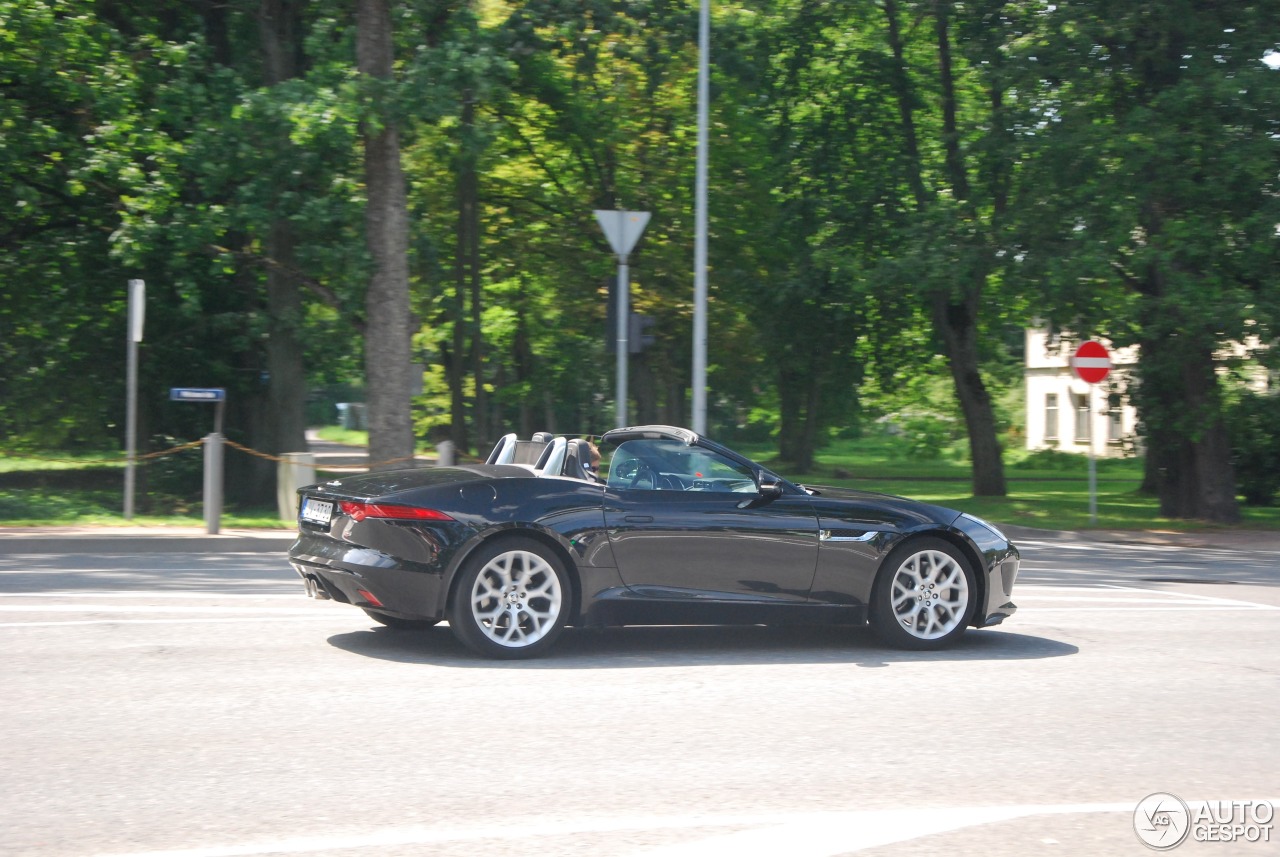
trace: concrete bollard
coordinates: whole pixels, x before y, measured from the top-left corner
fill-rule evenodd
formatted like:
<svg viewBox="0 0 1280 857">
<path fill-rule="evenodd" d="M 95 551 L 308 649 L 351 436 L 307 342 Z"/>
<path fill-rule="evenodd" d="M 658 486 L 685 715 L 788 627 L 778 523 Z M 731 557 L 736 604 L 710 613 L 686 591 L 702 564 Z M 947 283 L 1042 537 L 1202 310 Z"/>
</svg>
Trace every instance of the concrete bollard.
<svg viewBox="0 0 1280 857">
<path fill-rule="evenodd" d="M 313 453 L 285 453 L 280 456 L 277 469 L 277 497 L 278 511 L 280 519 L 291 523 L 296 521 L 298 512 L 298 503 L 297 490 L 301 487 L 317 482 L 315 460 Z"/>
<path fill-rule="evenodd" d="M 455 463 L 455 446 L 453 442 L 449 440 L 445 440 L 436 445 L 437 455 L 437 466 L 453 466 Z"/>
<path fill-rule="evenodd" d="M 223 470 L 224 448 L 224 438 L 218 431 L 204 437 L 203 452 L 203 496 L 204 518 L 207 534 L 216 535 L 220 533 L 220 528 L 223 500 L 224 475 Z"/>
</svg>

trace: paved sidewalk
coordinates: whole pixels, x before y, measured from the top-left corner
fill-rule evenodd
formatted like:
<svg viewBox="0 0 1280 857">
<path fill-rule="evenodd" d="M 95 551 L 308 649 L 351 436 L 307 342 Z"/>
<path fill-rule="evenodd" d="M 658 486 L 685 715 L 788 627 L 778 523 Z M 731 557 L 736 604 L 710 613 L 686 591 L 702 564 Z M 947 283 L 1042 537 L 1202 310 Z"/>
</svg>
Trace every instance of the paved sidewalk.
<svg viewBox="0 0 1280 857">
<path fill-rule="evenodd" d="M 1248 551 L 1280 551 L 1280 531 L 1221 529 L 1210 529 L 1188 532 L 1156 530 L 1117 530 L 1105 529 L 1074 531 L 1058 531 L 999 524 L 1000 528 L 1014 542 L 1029 540 L 1092 543 L 1170 546 L 1190 548 L 1211 548 Z"/>
<path fill-rule="evenodd" d="M 30 553 L 105 553 L 109 554 L 190 552 L 201 553 L 263 552 L 286 552 L 294 539 L 297 531 L 290 529 L 222 529 L 218 535 L 209 535 L 203 527 L 146 527 L 67 526 L 63 527 L 0 527 L 0 555 Z"/>
</svg>

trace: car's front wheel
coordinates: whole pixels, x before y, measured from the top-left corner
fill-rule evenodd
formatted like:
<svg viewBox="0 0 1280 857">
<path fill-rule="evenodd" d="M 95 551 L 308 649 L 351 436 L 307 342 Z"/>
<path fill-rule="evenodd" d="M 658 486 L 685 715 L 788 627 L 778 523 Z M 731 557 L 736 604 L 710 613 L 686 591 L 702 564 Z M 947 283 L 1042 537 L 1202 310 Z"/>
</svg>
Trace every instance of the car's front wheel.
<svg viewBox="0 0 1280 857">
<path fill-rule="evenodd" d="M 568 576 L 559 558 L 545 546 L 530 538 L 507 538 L 483 547 L 467 561 L 454 589 L 449 612 L 449 625 L 462 643 L 483 656 L 497 658 L 524 658 L 539 655 L 552 645 L 566 624 L 571 602 Z"/>
<path fill-rule="evenodd" d="M 896 647 L 914 649 L 934 649 L 947 645 L 963 633 L 970 620 L 978 593 L 974 574 L 969 562 L 954 545 L 940 538 L 926 537 L 911 540 L 893 551 L 880 571 L 882 578 L 875 589 L 871 613 L 872 626 L 884 641 Z"/>
</svg>

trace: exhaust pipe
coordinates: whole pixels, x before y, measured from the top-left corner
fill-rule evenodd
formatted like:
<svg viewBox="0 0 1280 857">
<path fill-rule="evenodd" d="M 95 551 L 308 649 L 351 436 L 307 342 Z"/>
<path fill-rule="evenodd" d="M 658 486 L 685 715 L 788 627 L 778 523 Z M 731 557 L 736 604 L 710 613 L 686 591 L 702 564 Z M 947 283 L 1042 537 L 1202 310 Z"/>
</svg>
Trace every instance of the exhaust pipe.
<svg viewBox="0 0 1280 857">
<path fill-rule="evenodd" d="M 307 576 L 303 578 L 307 597 L 320 600 L 332 600 L 329 594 L 314 576 Z"/>
</svg>

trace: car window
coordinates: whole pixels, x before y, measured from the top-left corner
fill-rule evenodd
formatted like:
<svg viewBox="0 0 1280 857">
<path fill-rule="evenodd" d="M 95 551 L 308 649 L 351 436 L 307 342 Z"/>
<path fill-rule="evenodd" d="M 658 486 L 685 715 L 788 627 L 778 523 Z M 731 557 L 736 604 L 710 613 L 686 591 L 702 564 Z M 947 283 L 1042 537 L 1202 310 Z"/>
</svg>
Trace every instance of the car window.
<svg viewBox="0 0 1280 857">
<path fill-rule="evenodd" d="M 688 446 L 680 441 L 668 439 L 642 439 L 623 442 L 608 457 L 607 465 L 602 457 L 601 470 L 608 473 L 608 485 L 614 489 L 746 492 L 755 492 L 756 486 L 752 468 L 707 449 Z"/>
</svg>

